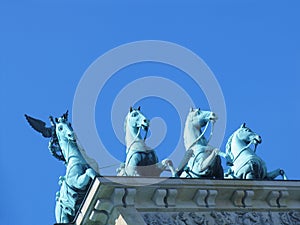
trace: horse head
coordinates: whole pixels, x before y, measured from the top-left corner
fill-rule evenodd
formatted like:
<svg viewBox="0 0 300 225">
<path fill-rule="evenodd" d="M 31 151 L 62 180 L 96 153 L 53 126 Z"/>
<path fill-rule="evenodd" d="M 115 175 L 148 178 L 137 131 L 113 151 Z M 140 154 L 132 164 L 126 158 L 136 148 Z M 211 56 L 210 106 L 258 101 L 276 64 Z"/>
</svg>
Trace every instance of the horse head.
<svg viewBox="0 0 300 225">
<path fill-rule="evenodd" d="M 129 112 L 127 115 L 126 124 L 124 125 L 139 129 L 141 128 L 147 131 L 149 127 L 150 123 L 148 119 L 142 114 L 139 106 L 137 109 L 133 109 L 131 106 Z"/>
<path fill-rule="evenodd" d="M 55 126 L 56 130 L 56 134 L 58 138 L 59 141 L 72 142 L 76 142 L 76 138 L 72 127 L 70 122 L 68 120 L 68 111 L 60 117 L 59 118 L 55 118 L 56 125 Z"/>
<path fill-rule="evenodd" d="M 201 108 L 195 109 L 191 108 L 189 113 L 188 116 L 188 121 L 192 122 L 193 126 L 194 126 L 199 129 L 207 124 L 207 122 L 211 121 L 215 122 L 218 119 L 215 113 L 210 111 L 204 111 L 200 109 Z"/>
<path fill-rule="evenodd" d="M 237 160 L 242 152 L 246 150 L 250 150 L 250 145 L 254 143 L 255 147 L 262 142 L 262 140 L 261 136 L 254 132 L 243 123 L 230 137 L 227 142 L 226 147 L 226 153 L 227 165 L 232 166 L 234 161 Z M 252 149 L 250 153 L 249 152 L 246 154 L 255 154 L 255 149 L 253 152 Z"/>
<path fill-rule="evenodd" d="M 185 172 L 179 176 L 186 177 L 210 177 L 223 178 L 223 169 L 221 165 L 221 161 L 219 155 L 219 149 L 213 147 L 208 145 L 213 132 L 213 126 L 212 124 L 210 135 L 208 139 L 203 135 L 205 134 L 210 121 L 214 123 L 217 119 L 217 115 L 213 112 L 200 110 L 200 108 L 196 109 L 191 108 L 187 118 L 184 130 L 184 144 L 187 152 L 183 160 L 180 165 L 179 169 L 180 173 L 182 169 L 186 167 L 189 171 L 185 170 Z M 205 127 L 202 132 L 201 128 Z"/>
<path fill-rule="evenodd" d="M 252 143 L 256 145 L 261 143 L 262 141 L 262 140 L 261 136 L 251 130 L 250 128 L 246 127 L 246 125 L 244 122 L 240 127 L 235 133 L 236 137 L 241 141 L 245 143 L 245 145 L 249 145 L 251 143 L 252 145 Z"/>
<path fill-rule="evenodd" d="M 217 117 L 215 113 L 210 111 L 204 111 L 199 108 L 197 109 L 191 108 L 186 120 L 184 131 L 184 141 L 186 149 L 187 150 L 191 147 L 197 143 L 200 144 L 207 146 L 207 142 L 203 134 L 204 134 L 207 127 L 209 121 L 215 122 L 217 119 Z M 206 127 L 202 134 L 201 128 L 203 127 L 206 126 Z"/>
</svg>

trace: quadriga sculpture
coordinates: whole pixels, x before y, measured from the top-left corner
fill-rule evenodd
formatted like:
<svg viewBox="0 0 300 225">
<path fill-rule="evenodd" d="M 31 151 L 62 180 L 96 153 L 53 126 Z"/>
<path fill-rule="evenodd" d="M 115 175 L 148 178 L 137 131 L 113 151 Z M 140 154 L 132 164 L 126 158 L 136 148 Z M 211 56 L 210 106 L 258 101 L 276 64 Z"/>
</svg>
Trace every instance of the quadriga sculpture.
<svg viewBox="0 0 300 225">
<path fill-rule="evenodd" d="M 191 108 L 186 120 L 184 131 L 184 144 L 186 149 L 186 153 L 184 157 L 177 170 L 176 177 L 195 178 L 211 178 L 222 179 L 224 176 L 224 172 L 221 164 L 221 160 L 219 154 L 219 149 L 213 147 L 208 145 L 208 140 L 205 138 L 204 134 L 207 129 L 209 122 L 214 123 L 217 119 L 216 114 L 210 111 L 203 111 L 199 109 L 195 109 Z M 202 127 L 205 127 L 202 132 Z"/>
<path fill-rule="evenodd" d="M 98 167 L 97 163 L 86 155 L 84 151 L 79 145 L 76 139 L 76 137 L 71 125 L 68 121 L 68 111 L 61 117 L 54 120 L 50 117 L 52 127 L 45 127 L 46 123 L 44 122 L 25 115 L 27 120 L 31 126 L 45 137 L 51 138 L 49 145 L 49 149 L 54 156 L 64 162 L 66 166 L 66 175 L 59 178 L 59 183 L 61 186 L 60 190 L 56 195 L 56 203 L 55 214 L 57 223 L 68 223 L 73 221 L 77 212 L 92 181 L 98 173 Z"/>
<path fill-rule="evenodd" d="M 131 107 L 125 119 L 124 128 L 125 132 L 126 152 L 126 161 L 120 167 L 117 171 L 119 176 L 160 176 L 160 174 L 168 168 L 172 171 L 174 171 L 171 160 L 166 159 L 161 162 L 158 161 L 158 158 L 154 149 L 152 149 L 146 145 L 145 141 L 149 127 L 149 120 L 141 113 L 140 108 L 134 109 Z M 142 128 L 145 132 L 145 136 L 146 137 L 142 138 L 141 132 Z"/>
<path fill-rule="evenodd" d="M 262 142 L 261 137 L 246 126 L 244 122 L 230 137 L 226 145 L 226 153 L 227 165 L 231 167 L 225 176 L 229 178 L 240 179 L 261 179 L 272 180 L 281 175 L 284 180 L 288 179 L 287 178 L 284 171 L 282 169 L 278 169 L 268 173 L 265 162 L 258 156 L 256 154 L 256 146 Z M 254 150 L 250 147 L 254 143 Z"/>
</svg>

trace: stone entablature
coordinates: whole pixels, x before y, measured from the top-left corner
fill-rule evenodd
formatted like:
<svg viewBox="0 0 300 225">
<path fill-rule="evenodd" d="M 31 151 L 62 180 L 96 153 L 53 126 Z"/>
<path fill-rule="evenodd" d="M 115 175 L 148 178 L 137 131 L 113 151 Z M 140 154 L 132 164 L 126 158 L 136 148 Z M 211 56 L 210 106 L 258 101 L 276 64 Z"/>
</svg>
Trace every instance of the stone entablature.
<svg viewBox="0 0 300 225">
<path fill-rule="evenodd" d="M 98 177 L 94 182 L 76 220 L 77 225 L 125 224 L 135 225 L 152 224 L 257 224 L 300 224 L 300 181 L 265 181 L 243 180 L 217 180 L 195 179 L 176 179 L 154 178 L 128 177 Z"/>
</svg>

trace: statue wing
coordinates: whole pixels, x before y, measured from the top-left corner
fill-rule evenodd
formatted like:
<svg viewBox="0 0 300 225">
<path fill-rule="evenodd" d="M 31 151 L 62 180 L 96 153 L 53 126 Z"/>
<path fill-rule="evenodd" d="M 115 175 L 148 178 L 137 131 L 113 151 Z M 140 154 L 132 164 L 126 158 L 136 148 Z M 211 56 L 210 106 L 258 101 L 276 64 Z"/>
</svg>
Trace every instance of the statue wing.
<svg viewBox="0 0 300 225">
<path fill-rule="evenodd" d="M 33 118 L 25 114 L 25 117 L 28 122 L 33 129 L 41 133 L 44 137 L 48 138 L 52 137 L 52 128 L 50 127 L 46 127 L 46 123 L 38 119 Z"/>
</svg>

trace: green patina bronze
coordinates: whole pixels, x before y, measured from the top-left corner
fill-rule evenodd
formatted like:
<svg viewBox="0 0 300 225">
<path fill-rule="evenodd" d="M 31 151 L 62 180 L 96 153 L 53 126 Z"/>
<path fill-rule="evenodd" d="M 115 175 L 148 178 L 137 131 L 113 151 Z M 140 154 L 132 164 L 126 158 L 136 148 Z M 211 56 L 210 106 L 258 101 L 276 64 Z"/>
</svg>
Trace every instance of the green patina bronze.
<svg viewBox="0 0 300 225">
<path fill-rule="evenodd" d="M 54 120 L 50 116 L 51 127 L 46 127 L 46 123 L 42 121 L 26 115 L 25 116 L 30 125 L 37 131 L 41 133 L 44 137 L 51 138 L 49 142 L 49 149 L 52 155 L 56 158 L 63 161 L 66 166 L 66 174 L 59 178 L 60 191 L 56 195 L 56 203 L 55 214 L 57 223 L 69 223 L 73 221 L 78 210 L 86 194 L 90 184 L 94 178 L 98 175 L 98 167 L 96 162 L 88 157 L 86 155 L 84 151 L 80 146 L 73 130 L 71 124 L 68 120 L 68 111 L 62 116 Z"/>
<path fill-rule="evenodd" d="M 186 120 L 184 132 L 184 142 L 186 150 L 186 153 L 182 161 L 178 167 L 176 177 L 195 178 L 212 178 L 223 179 L 224 175 L 223 169 L 221 163 L 221 159 L 219 155 L 220 150 L 209 145 L 209 140 L 206 139 L 204 135 L 210 122 L 214 123 L 217 119 L 216 114 L 210 111 L 204 111 L 199 109 L 201 108 L 195 109 L 191 108 Z M 201 129 L 205 127 L 203 131 Z"/>
<path fill-rule="evenodd" d="M 246 127 L 246 125 L 244 122 L 230 137 L 226 145 L 226 155 L 227 163 L 230 167 L 230 168 L 226 175 L 227 178 L 240 179 L 250 179 L 271 180 L 275 179 L 277 176 L 281 175 L 284 180 L 287 180 L 285 173 L 282 169 L 277 169 L 271 172 L 267 172 L 267 168 L 265 163 L 256 153 L 256 146 L 262 142 L 261 136 L 252 131 L 250 128 Z M 255 146 L 253 150 L 251 147 L 251 144 Z"/>
<path fill-rule="evenodd" d="M 284 171 L 281 168 L 268 173 L 264 162 L 260 157 L 256 155 L 256 146 L 261 143 L 261 137 L 250 129 L 244 124 L 232 134 L 227 143 L 225 153 L 209 145 L 209 141 L 213 132 L 213 125 L 217 118 L 215 113 L 198 109 L 191 109 L 187 117 L 184 132 L 184 141 L 186 152 L 182 161 L 175 171 L 173 167 L 172 161 L 168 159 L 159 162 L 155 151 L 147 146 L 145 143 L 149 127 L 149 120 L 141 113 L 140 108 L 136 109 L 131 107 L 125 119 L 126 159 L 118 170 L 118 176 L 159 176 L 165 170 L 171 171 L 173 177 L 197 178 L 209 178 L 224 179 L 224 174 L 221 162 L 220 156 L 225 157 L 230 170 L 225 174 L 226 178 L 239 179 L 267 179 L 271 180 L 281 175 L 283 179 L 287 179 Z M 66 166 L 66 175 L 59 177 L 60 190 L 56 195 L 56 206 L 55 213 L 57 223 L 69 223 L 73 221 L 93 179 L 99 174 L 99 169 L 96 161 L 88 157 L 79 144 L 70 122 L 68 120 L 68 111 L 60 117 L 54 119 L 50 116 L 51 127 L 46 127 L 46 122 L 24 115 L 31 126 L 45 137 L 50 139 L 48 148 L 53 156 L 59 160 L 63 161 Z M 212 122 L 212 127 L 210 136 L 207 140 L 204 135 L 210 122 Z M 140 131 L 144 130 L 145 134 L 143 138 Z M 254 151 L 250 146 L 255 145 Z"/>
<path fill-rule="evenodd" d="M 150 122 L 141 112 L 139 107 L 138 109 L 134 109 L 131 107 L 125 119 L 124 128 L 125 132 L 126 150 L 126 158 L 125 163 L 122 163 L 120 167 L 117 171 L 119 176 L 159 176 L 163 171 L 167 169 L 174 172 L 174 169 L 172 165 L 172 160 L 166 159 L 159 163 L 155 150 L 147 146 L 145 142 Z M 142 139 L 141 131 L 142 129 L 146 131 L 145 137 Z"/>
</svg>

